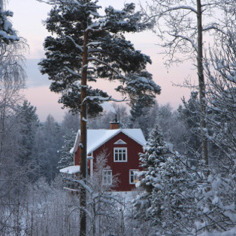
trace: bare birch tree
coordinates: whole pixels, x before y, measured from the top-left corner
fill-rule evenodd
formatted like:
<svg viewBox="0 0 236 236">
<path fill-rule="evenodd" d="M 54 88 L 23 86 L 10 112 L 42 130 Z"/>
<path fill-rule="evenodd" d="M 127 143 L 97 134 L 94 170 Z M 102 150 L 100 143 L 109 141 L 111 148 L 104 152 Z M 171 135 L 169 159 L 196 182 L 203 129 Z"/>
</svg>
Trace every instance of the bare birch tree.
<svg viewBox="0 0 236 236">
<path fill-rule="evenodd" d="M 24 57 L 21 50 L 25 48 L 25 42 L 17 36 L 16 32 L 8 18 L 13 16 L 13 12 L 3 9 L 3 1 L 1 1 L 0 8 L 0 193 L 0 212 L 1 216 L 0 225 L 0 231 L 2 235 L 8 235 L 4 233 L 15 235 L 20 235 L 20 207 L 19 200 L 22 196 L 22 192 L 25 186 L 25 176 L 24 169 L 19 170 L 17 167 L 16 160 L 19 148 L 18 141 L 19 136 L 18 133 L 17 120 L 15 114 L 17 104 L 20 100 L 21 97 L 19 91 L 24 87 L 25 79 L 25 74 L 23 66 Z M 19 184 L 19 179 L 21 180 Z"/>
<path fill-rule="evenodd" d="M 212 133 L 215 133 L 211 137 L 212 140 L 223 153 L 217 160 L 218 163 L 232 165 L 234 164 L 235 155 L 236 131 L 235 123 L 236 115 L 236 109 L 235 105 L 236 99 L 235 93 L 236 89 L 236 67 L 235 63 L 236 57 L 236 32 L 235 30 L 236 26 L 235 24 L 236 16 L 232 16 L 225 21 L 224 35 L 220 45 L 222 49 L 218 50 L 211 49 L 210 59 L 205 61 L 206 73 L 209 80 L 208 87 L 208 98 L 209 110 L 211 113 L 211 117 L 209 117 L 208 121 L 212 127 Z M 228 12 L 233 10 L 233 7 L 228 9 L 224 9 Z"/>
<path fill-rule="evenodd" d="M 178 63 L 187 60 L 193 60 L 194 63 L 197 69 L 198 81 L 198 86 L 200 101 L 200 129 L 202 144 L 202 158 L 204 158 L 207 165 L 208 163 L 208 147 L 206 135 L 207 131 L 206 112 L 206 82 L 204 76 L 203 53 L 204 53 L 207 37 L 204 38 L 205 34 L 209 36 L 212 32 L 216 33 L 222 31 L 221 19 L 214 16 L 219 15 L 223 12 L 221 7 L 225 4 L 221 2 L 223 1 L 211 0 L 152 0 L 152 4 L 148 5 L 147 10 L 146 8 L 147 19 L 155 18 L 156 22 L 154 29 L 157 34 L 163 42 L 162 46 L 167 49 L 165 52 L 167 58 L 165 62 L 168 66 L 174 63 Z"/>
</svg>

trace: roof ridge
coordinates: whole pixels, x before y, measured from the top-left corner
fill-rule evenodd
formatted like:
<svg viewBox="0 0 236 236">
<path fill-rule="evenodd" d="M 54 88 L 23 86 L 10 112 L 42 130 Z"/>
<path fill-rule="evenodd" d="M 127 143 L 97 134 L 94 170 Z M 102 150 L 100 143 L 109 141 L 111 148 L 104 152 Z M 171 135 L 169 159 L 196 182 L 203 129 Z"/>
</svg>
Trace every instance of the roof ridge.
<svg viewBox="0 0 236 236">
<path fill-rule="evenodd" d="M 92 152 L 101 146 L 109 140 L 115 136 L 120 133 L 124 133 L 127 136 L 132 139 L 139 144 L 143 146 L 144 145 L 146 141 L 143 134 L 142 130 L 140 128 L 132 129 L 124 129 L 120 128 L 118 129 L 88 129 L 88 136 L 87 134 L 88 139 L 87 148 L 87 152 L 88 154 Z M 78 149 L 79 137 L 79 131 L 78 131 L 75 142 L 74 147 L 70 151 L 75 153 Z M 92 135 L 92 132 L 94 132 L 97 134 Z M 98 131 L 101 131 L 100 135 L 96 133 L 100 132 Z M 93 136 L 96 135 L 96 137 Z M 136 131 L 134 132 L 131 131 Z"/>
</svg>

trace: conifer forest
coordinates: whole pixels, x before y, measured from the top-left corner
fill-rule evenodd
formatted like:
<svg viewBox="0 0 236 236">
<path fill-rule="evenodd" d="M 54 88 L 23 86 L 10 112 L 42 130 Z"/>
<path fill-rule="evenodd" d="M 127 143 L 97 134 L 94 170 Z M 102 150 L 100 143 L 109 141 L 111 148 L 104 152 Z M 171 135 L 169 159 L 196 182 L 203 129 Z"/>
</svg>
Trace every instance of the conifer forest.
<svg viewBox="0 0 236 236">
<path fill-rule="evenodd" d="M 25 68 L 25 52 L 28 48 L 27 39 L 18 35 L 17 29 L 12 22 L 13 13 L 7 6 L 7 1 L 0 0 L 0 236 L 236 236 L 236 0 L 152 0 L 142 1 L 138 4 L 125 0 L 122 8 L 116 9 L 108 0 L 106 8 L 97 0 L 32 0 L 51 6 L 47 17 L 42 24 L 48 32 L 43 44 L 44 56 L 38 63 L 38 70 L 49 79 L 51 92 L 59 95 L 58 103 L 65 109 L 65 114 L 61 122 L 49 114 L 44 122 L 39 119 L 37 107 L 22 95 L 22 90 L 26 89 L 27 75 Z M 110 122 L 115 120 L 121 129 L 141 129 L 146 141 L 142 151 L 139 155 L 140 171 L 133 171 L 130 181 L 134 184 L 132 191 L 124 192 L 114 191 L 119 184 L 119 175 L 104 176 L 105 170 L 109 172 L 113 167 L 108 165 L 109 153 L 105 150 L 98 155 L 88 171 L 88 147 L 88 129 L 110 129 Z M 166 68 L 191 62 L 196 79 L 195 83 L 186 80 L 181 86 L 189 88 L 189 98 L 184 97 L 176 110 L 167 103 L 161 106 L 157 97 L 164 92 L 148 68 L 152 63 L 151 57 L 145 54 L 128 39 L 126 35 L 150 31 L 158 38 L 156 43 L 164 52 L 156 57 L 164 57 Z M 79 166 L 79 172 L 66 174 L 61 169 L 74 165 Z M 105 89 L 112 83 L 116 85 L 114 93 L 119 93 L 122 99 L 118 99 Z M 75 163 L 74 149 L 79 138 L 78 150 L 80 154 L 79 165 Z M 96 82 L 104 82 L 104 89 L 96 88 Z M 125 159 L 117 154 L 117 160 L 123 163 Z M 117 144 L 124 144 L 124 140 L 118 139 Z"/>
</svg>

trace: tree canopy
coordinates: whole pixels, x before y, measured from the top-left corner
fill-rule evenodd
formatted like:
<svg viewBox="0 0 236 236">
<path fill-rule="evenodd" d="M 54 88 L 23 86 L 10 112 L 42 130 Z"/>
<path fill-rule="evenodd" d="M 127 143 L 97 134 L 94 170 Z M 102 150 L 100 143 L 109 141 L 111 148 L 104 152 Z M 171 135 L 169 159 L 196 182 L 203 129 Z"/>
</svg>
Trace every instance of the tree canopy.
<svg viewBox="0 0 236 236">
<path fill-rule="evenodd" d="M 46 21 L 46 29 L 54 35 L 46 37 L 44 45 L 46 58 L 39 63 L 42 73 L 47 74 L 52 82 L 50 87 L 51 91 L 62 94 L 59 102 L 68 107 L 74 112 L 79 112 L 81 108 L 81 99 L 80 95 L 83 66 L 82 60 L 85 52 L 83 46 L 86 39 L 87 61 L 86 67 L 87 71 L 87 81 L 89 82 L 86 93 L 86 99 L 89 113 L 92 114 L 102 111 L 102 107 L 98 104 L 105 100 L 111 100 L 111 97 L 106 92 L 96 88 L 91 88 L 91 82 L 95 82 L 101 79 L 105 79 L 109 81 L 118 81 L 122 84 L 115 89 L 128 96 L 132 102 L 139 93 L 145 98 L 149 98 L 153 99 L 155 95 L 160 93 L 160 88 L 153 80 L 151 74 L 146 71 L 146 65 L 151 62 L 150 57 L 142 53 L 134 48 L 133 44 L 125 39 L 125 33 L 134 33 L 148 28 L 151 24 L 142 23 L 143 16 L 140 12 L 136 12 L 134 3 L 126 4 L 122 10 L 115 10 L 111 5 L 104 10 L 104 15 L 100 15 L 99 10 L 101 7 L 97 5 L 97 1 L 88 0 L 88 1 L 78 0 L 74 1 L 56 1 Z M 87 39 L 83 36 L 86 32 Z"/>
</svg>

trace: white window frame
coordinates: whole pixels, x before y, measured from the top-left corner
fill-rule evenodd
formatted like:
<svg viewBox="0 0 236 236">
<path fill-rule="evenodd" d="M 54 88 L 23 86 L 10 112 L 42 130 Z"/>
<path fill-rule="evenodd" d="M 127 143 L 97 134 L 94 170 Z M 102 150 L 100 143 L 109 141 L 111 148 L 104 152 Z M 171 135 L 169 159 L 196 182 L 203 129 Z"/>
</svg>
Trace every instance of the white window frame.
<svg viewBox="0 0 236 236">
<path fill-rule="evenodd" d="M 114 162 L 127 162 L 128 160 L 128 155 L 127 148 L 125 147 L 118 147 L 114 148 Z M 124 155 L 125 153 L 125 158 L 123 158 L 123 153 Z M 116 155 L 118 155 L 118 159 L 117 160 Z M 123 152 L 124 150 L 124 153 Z"/>
<path fill-rule="evenodd" d="M 130 169 L 129 172 L 129 184 L 135 185 L 133 184 L 135 184 L 135 173 L 133 172 L 137 172 L 140 170 L 136 169 Z M 133 182 L 132 180 L 133 177 Z"/>
<path fill-rule="evenodd" d="M 112 170 L 103 170 L 102 183 L 104 185 L 112 185 Z"/>
</svg>

